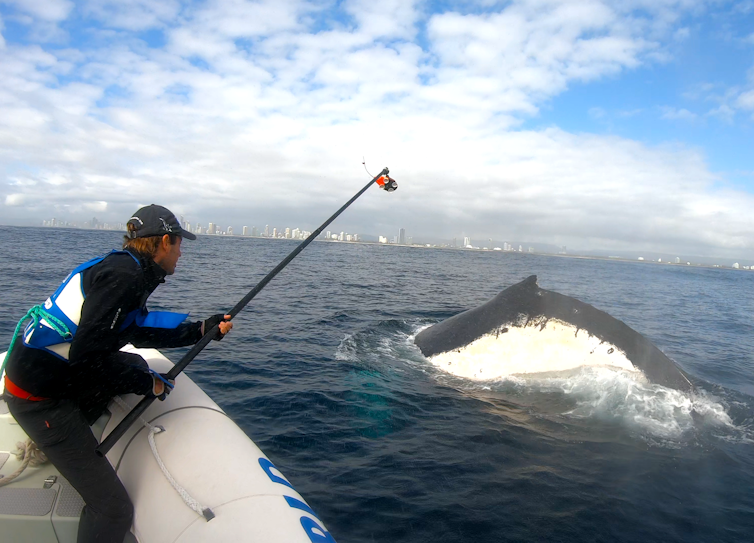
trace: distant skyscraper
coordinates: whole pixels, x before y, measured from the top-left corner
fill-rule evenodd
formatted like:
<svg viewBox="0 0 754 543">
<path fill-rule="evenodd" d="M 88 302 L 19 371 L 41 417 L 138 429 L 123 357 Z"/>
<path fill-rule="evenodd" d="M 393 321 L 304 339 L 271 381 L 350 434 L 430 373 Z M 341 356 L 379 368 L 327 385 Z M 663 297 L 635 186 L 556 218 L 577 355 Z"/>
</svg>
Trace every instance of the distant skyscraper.
<svg viewBox="0 0 754 543">
<path fill-rule="evenodd" d="M 208 226 L 208 234 L 212 235 L 215 234 L 215 227 L 214 223 L 210 222 Z"/>
<path fill-rule="evenodd" d="M 249 231 L 248 230 L 248 226 L 243 226 L 242 235 L 244 236 L 248 236 Z"/>
<path fill-rule="evenodd" d="M 471 243 L 470 237 L 466 236 L 465 235 L 463 246 L 466 247 L 472 244 Z"/>
<path fill-rule="evenodd" d="M 252 227 L 251 236 L 254 237 L 258 237 L 258 230 L 256 226 Z"/>
<path fill-rule="evenodd" d="M 273 228 L 272 235 L 273 238 L 277 238 L 277 228 Z"/>
<path fill-rule="evenodd" d="M 400 228 L 399 230 L 398 243 L 404 245 L 406 242 L 405 228 Z"/>
<path fill-rule="evenodd" d="M 264 237 L 269 237 L 270 233 L 269 232 L 269 225 L 265 225 L 264 232 Z"/>
<path fill-rule="evenodd" d="M 233 230 L 232 226 L 228 226 L 227 231 L 227 235 L 233 235 Z"/>
</svg>

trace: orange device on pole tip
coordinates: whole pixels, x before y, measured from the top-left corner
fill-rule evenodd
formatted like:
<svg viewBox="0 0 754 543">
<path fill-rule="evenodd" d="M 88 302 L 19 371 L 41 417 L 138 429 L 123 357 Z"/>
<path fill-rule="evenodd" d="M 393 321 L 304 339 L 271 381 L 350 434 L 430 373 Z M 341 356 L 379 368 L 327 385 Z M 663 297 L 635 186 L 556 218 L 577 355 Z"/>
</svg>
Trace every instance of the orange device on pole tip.
<svg viewBox="0 0 754 543">
<path fill-rule="evenodd" d="M 379 186 L 383 189 L 389 192 L 395 191 L 398 187 L 396 181 L 387 175 L 382 175 L 376 181 Z"/>
</svg>

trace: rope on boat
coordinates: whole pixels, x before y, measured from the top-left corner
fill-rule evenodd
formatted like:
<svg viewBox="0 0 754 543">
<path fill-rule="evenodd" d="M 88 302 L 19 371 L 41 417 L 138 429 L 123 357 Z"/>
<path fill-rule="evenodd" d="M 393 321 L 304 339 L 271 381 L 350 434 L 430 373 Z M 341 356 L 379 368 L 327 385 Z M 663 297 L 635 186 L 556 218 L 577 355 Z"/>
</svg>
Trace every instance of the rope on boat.
<svg viewBox="0 0 754 543">
<path fill-rule="evenodd" d="M 17 450 L 13 452 L 17 459 L 23 462 L 14 473 L 4 478 L 0 479 L 0 487 L 10 484 L 14 480 L 30 465 L 33 467 L 46 463 L 48 460 L 46 456 L 30 438 L 23 442 L 16 442 Z"/>
<path fill-rule="evenodd" d="M 186 505 L 208 521 L 215 517 L 210 508 L 204 506 L 197 501 L 172 477 L 160 456 L 158 452 L 154 436 L 159 433 L 166 431 L 164 427 L 152 425 L 139 415 L 139 419 L 145 427 L 149 430 L 148 441 L 153 454 L 163 474 L 171 485 L 181 497 Z M 124 412 L 129 413 L 131 408 L 121 397 L 115 396 L 113 399 Z"/>
<path fill-rule="evenodd" d="M 71 338 L 72 334 L 64 322 L 58 319 L 47 311 L 42 305 L 36 305 L 28 310 L 24 317 L 19 320 L 12 335 L 9 348 L 0 366 L 0 378 L 4 373 L 6 363 L 10 358 L 17 337 L 24 323 L 27 319 L 31 318 L 33 322 L 33 327 L 36 328 L 39 324 L 40 320 L 44 319 L 49 327 L 56 331 L 60 335 L 63 340 L 67 340 Z"/>
</svg>

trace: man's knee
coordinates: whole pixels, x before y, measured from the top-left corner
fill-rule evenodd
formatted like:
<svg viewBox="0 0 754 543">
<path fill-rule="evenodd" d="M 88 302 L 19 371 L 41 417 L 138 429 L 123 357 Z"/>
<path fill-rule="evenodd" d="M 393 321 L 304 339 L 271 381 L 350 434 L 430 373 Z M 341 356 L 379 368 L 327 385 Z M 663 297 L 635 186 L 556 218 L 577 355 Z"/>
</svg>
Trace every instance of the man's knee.
<svg viewBox="0 0 754 543">
<path fill-rule="evenodd" d="M 79 543 L 101 542 L 114 543 L 122 543 L 125 536 L 132 526 L 133 508 L 129 500 L 126 508 L 122 502 L 116 506 L 100 503 L 85 506 L 82 512 L 79 525 L 78 536 Z"/>
<path fill-rule="evenodd" d="M 130 527 L 132 523 L 134 510 L 132 503 L 128 500 L 124 501 L 120 499 L 109 499 L 87 504 L 82 512 L 82 516 L 95 523 L 116 526 L 123 526 Z"/>
<path fill-rule="evenodd" d="M 114 495 L 105 500 L 100 500 L 96 503 L 87 504 L 88 508 L 97 514 L 110 519 L 115 523 L 126 523 L 130 524 L 133 518 L 134 507 L 127 494 L 123 496 Z"/>
</svg>

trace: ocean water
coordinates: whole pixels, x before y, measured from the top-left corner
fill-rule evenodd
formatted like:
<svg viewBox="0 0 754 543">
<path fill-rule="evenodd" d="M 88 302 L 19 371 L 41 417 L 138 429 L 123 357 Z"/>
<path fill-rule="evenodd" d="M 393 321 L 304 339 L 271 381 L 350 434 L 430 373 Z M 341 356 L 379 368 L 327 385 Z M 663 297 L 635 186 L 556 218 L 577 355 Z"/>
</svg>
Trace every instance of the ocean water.
<svg viewBox="0 0 754 543">
<path fill-rule="evenodd" d="M 233 333 L 221 342 L 214 342 L 188 367 L 188 372 L 265 452 L 317 512 L 339 543 L 386 542 L 617 541 L 754 542 L 754 272 L 492 252 L 474 252 L 318 242 L 305 249 L 236 319 Z M 431 365 L 412 344 L 419 330 L 491 298 L 501 290 L 534 273 L 541 287 L 577 298 L 607 312 L 646 336 L 692 376 L 698 392 L 689 394 L 641 383 L 628 374 L 606 369 L 584 369 L 564 374 L 479 382 L 454 377 Z M 197 319 L 229 309 L 294 248 L 296 242 L 207 236 L 185 243 L 177 273 L 150 298 L 151 309 L 190 310 Z M 45 300 L 74 266 L 121 244 L 117 232 L 0 227 L 0 274 L 6 287 L 0 300 L 0 350 L 5 350 L 16 322 L 30 306 Z M 176 362 L 183 350 L 164 351 Z"/>
</svg>

